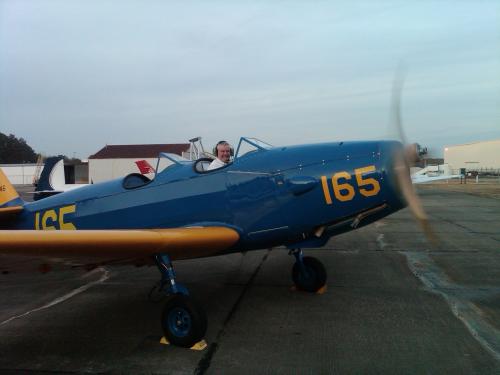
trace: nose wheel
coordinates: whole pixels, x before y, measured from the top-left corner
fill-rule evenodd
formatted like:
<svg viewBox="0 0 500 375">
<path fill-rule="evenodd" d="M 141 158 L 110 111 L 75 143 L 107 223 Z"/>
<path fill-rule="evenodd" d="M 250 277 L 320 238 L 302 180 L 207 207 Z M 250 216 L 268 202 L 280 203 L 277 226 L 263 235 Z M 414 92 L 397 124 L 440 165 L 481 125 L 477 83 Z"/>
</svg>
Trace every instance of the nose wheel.
<svg viewBox="0 0 500 375">
<path fill-rule="evenodd" d="M 317 292 L 326 285 L 327 276 L 326 271 L 322 263 L 316 258 L 308 256 L 304 257 L 301 249 L 295 249 L 290 252 L 296 257 L 296 261 L 292 269 L 292 279 L 297 289 L 300 290 L 313 293 Z"/>
<path fill-rule="evenodd" d="M 168 298 L 163 310 L 161 318 L 162 329 L 166 338 L 171 344 L 183 347 L 191 347 L 203 338 L 207 329 L 207 320 L 205 312 L 194 299 L 190 297 L 186 288 L 182 285 L 177 283 L 175 279 L 175 273 L 170 259 L 167 255 L 161 254 L 154 257 L 162 276 L 158 290 L 167 294 Z"/>
</svg>

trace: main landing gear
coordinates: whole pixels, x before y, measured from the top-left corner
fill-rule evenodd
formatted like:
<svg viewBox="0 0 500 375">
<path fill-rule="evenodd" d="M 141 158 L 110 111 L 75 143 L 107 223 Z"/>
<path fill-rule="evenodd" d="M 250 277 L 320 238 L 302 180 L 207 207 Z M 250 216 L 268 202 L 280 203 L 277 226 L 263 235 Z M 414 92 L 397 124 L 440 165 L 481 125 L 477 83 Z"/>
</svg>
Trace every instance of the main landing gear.
<svg viewBox="0 0 500 375">
<path fill-rule="evenodd" d="M 162 277 L 160 283 L 159 290 L 167 294 L 168 298 L 163 310 L 161 318 L 162 329 L 166 338 L 171 344 L 183 347 L 191 347 L 202 339 L 206 333 L 207 325 L 207 319 L 204 310 L 190 297 L 186 288 L 182 285 L 176 283 L 174 270 L 172 264 L 168 255 L 159 254 L 154 256 L 155 261 L 161 273 Z"/>
<path fill-rule="evenodd" d="M 158 287 L 153 289 L 155 293 L 158 291 L 166 294 L 168 298 L 163 310 L 161 318 L 162 329 L 166 338 L 171 344 L 183 347 L 191 347 L 203 338 L 207 329 L 207 319 L 204 310 L 190 297 L 186 288 L 182 285 L 177 283 L 175 279 L 175 273 L 170 258 L 164 254 L 158 254 L 153 257 L 161 273 L 161 279 Z M 309 292 L 317 292 L 326 285 L 326 272 L 322 263 L 317 259 L 313 257 L 304 257 L 301 249 L 294 249 L 289 252 L 296 257 L 296 262 L 293 267 L 292 272 L 292 278 L 297 289 Z"/>
<path fill-rule="evenodd" d="M 289 252 L 295 256 L 296 260 L 292 270 L 292 279 L 297 289 L 308 292 L 317 292 L 326 285 L 326 280 L 327 278 L 326 271 L 322 263 L 317 259 L 313 257 L 304 257 L 301 249 L 294 249 Z"/>
</svg>

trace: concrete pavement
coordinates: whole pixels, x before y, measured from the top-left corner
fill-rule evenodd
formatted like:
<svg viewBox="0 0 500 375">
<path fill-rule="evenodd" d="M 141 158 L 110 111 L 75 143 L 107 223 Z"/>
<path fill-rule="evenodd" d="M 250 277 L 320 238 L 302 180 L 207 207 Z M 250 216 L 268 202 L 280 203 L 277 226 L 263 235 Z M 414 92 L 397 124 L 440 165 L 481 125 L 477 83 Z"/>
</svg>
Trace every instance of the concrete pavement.
<svg viewBox="0 0 500 375">
<path fill-rule="evenodd" d="M 328 272 L 328 289 L 322 296 L 292 291 L 290 274 L 293 260 L 284 249 L 265 250 L 228 256 L 177 262 L 176 269 L 179 281 L 186 283 L 192 294 L 206 308 L 209 324 L 207 335 L 208 348 L 201 352 L 160 345 L 161 330 L 159 320 L 162 304 L 148 302 L 146 296 L 158 277 L 156 268 L 108 267 L 95 270 L 89 274 L 80 271 L 64 271 L 47 273 L 13 273 L 0 276 L 0 373 L 18 373 L 24 371 L 69 373 L 82 372 L 180 374 L 424 374 L 500 374 L 500 200 L 441 189 L 437 186 L 420 189 L 423 202 L 441 242 L 435 247 L 427 243 L 406 210 L 362 229 L 333 238 L 325 248 L 305 251 L 323 261 Z M 25 268 L 36 269 L 38 260 L 2 257 L 2 266 L 19 262 Z"/>
</svg>

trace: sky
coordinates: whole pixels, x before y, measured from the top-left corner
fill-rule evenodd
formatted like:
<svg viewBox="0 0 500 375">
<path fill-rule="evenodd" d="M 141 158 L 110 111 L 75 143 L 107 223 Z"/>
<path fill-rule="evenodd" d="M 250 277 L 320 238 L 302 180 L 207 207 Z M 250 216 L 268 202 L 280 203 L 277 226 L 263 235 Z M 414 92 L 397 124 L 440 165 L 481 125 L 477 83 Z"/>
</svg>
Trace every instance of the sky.
<svg viewBox="0 0 500 375">
<path fill-rule="evenodd" d="M 405 66 L 405 76 L 401 99 L 402 118 L 407 140 L 428 147 L 432 156 L 442 156 L 444 146 L 500 138 L 500 1 L 430 1 L 336 1 L 239 1 L 15 0 L 0 0 L 0 132 L 24 138 L 35 151 L 48 155 L 64 154 L 84 159 L 108 144 L 184 143 L 190 138 L 201 136 L 206 149 L 222 138 L 236 145 L 240 136 L 256 137 L 276 146 L 335 141 L 384 139 L 396 137 L 391 100 L 392 85 L 400 66 Z"/>
</svg>

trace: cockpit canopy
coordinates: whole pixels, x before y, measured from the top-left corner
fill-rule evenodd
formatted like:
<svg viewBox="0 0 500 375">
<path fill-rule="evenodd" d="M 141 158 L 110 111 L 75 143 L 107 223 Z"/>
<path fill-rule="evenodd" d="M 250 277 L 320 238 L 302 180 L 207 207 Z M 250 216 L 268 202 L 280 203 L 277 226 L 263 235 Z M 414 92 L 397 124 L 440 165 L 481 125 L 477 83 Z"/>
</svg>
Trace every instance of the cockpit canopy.
<svg viewBox="0 0 500 375">
<path fill-rule="evenodd" d="M 215 171 L 221 169 L 221 168 L 210 171 L 206 170 L 208 166 L 215 157 L 210 158 L 206 157 L 200 158 L 196 160 L 190 160 L 176 154 L 161 152 L 158 158 L 155 171 L 156 171 L 155 176 L 165 171 L 171 167 L 177 165 L 183 165 L 192 164 L 195 171 L 199 173 L 205 173 Z M 248 154 L 258 152 L 264 152 L 274 147 L 268 143 L 255 138 L 247 137 L 241 137 L 238 143 L 235 154 L 230 163 L 232 163 Z"/>
<path fill-rule="evenodd" d="M 241 137 L 237 147 L 235 155 L 235 159 L 239 158 L 251 152 L 262 152 L 273 148 L 273 146 L 266 142 L 260 140 L 256 138 Z"/>
</svg>

